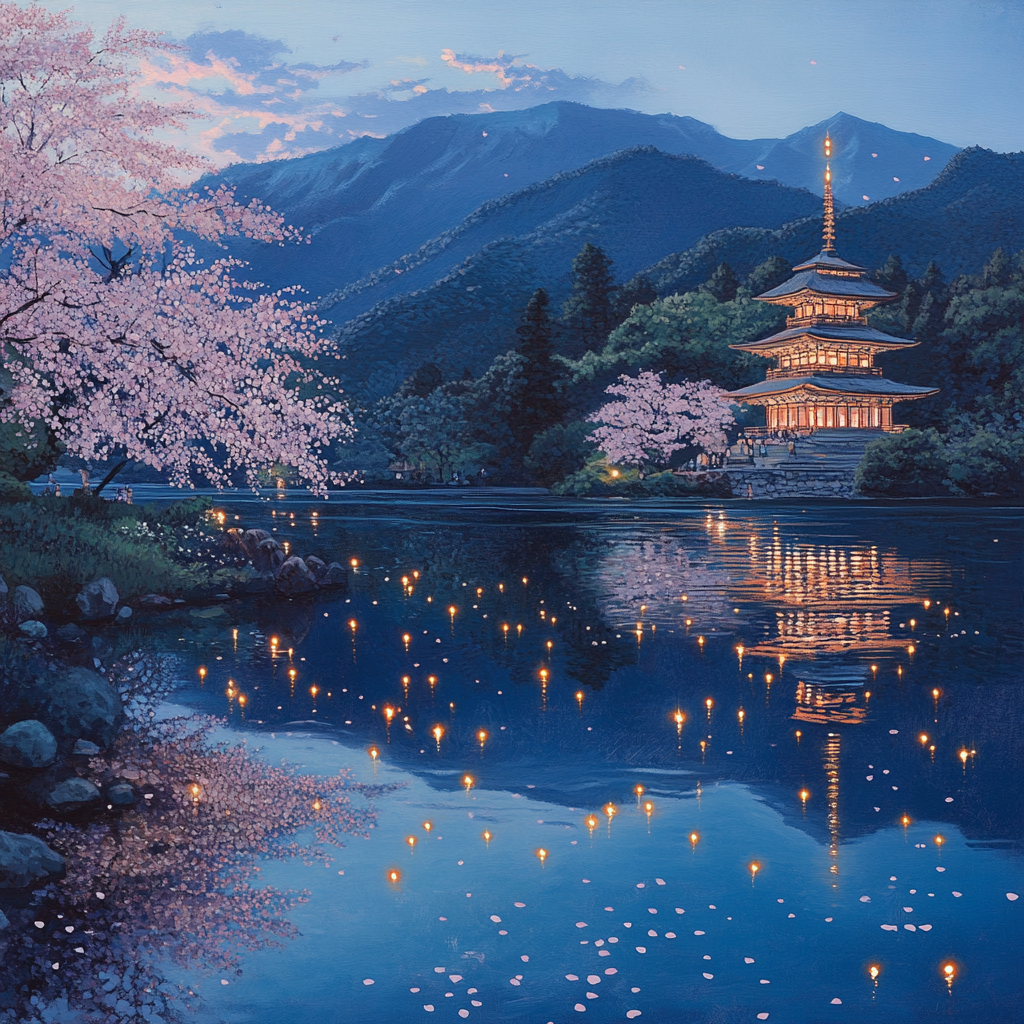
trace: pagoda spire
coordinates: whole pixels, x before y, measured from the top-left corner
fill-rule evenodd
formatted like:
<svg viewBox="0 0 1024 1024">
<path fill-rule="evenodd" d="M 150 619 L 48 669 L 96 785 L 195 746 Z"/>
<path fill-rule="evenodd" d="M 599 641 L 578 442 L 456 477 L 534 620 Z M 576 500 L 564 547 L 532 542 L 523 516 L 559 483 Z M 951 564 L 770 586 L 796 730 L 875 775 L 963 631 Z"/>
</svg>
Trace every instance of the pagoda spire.
<svg viewBox="0 0 1024 1024">
<path fill-rule="evenodd" d="M 823 230 L 823 251 L 830 253 L 835 252 L 835 235 L 833 198 L 832 191 L 830 166 L 827 162 L 824 179 L 824 207 Z M 827 131 L 824 143 L 826 159 L 831 157 L 831 140 Z"/>
</svg>

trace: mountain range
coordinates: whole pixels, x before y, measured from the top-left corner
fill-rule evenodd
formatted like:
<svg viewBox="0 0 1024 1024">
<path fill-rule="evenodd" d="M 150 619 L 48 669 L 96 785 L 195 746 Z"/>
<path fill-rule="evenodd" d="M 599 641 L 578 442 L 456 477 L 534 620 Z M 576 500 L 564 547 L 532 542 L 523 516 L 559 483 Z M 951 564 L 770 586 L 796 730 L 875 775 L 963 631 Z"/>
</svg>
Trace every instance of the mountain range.
<svg viewBox="0 0 1024 1024">
<path fill-rule="evenodd" d="M 723 171 L 821 193 L 823 164 L 822 141 L 827 130 L 833 139 L 833 187 L 840 204 L 858 206 L 927 185 L 957 151 L 955 147 L 931 138 L 896 131 L 843 113 L 782 139 L 736 140 L 695 119 L 671 114 L 649 115 L 629 110 L 599 109 L 572 102 L 555 102 L 523 110 L 430 118 L 385 139 L 366 138 L 298 159 L 232 166 L 199 184 L 225 181 L 235 186 L 241 196 L 267 201 L 292 224 L 304 227 L 312 239 L 309 246 L 284 250 L 238 241 L 230 246 L 233 253 L 251 262 L 253 277 L 274 288 L 298 283 L 314 298 L 345 293 L 345 309 L 323 308 L 338 322 L 356 315 L 381 296 L 374 292 L 355 302 L 353 285 L 452 229 L 481 205 L 625 149 L 650 145 L 665 153 L 696 155 Z"/>
</svg>

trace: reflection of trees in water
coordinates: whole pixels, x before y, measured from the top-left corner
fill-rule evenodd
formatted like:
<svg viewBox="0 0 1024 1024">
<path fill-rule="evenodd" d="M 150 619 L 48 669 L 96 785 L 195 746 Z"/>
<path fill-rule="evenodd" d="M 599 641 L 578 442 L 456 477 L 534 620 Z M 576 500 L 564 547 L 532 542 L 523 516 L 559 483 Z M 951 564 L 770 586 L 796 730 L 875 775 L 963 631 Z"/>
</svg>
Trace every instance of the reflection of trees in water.
<svg viewBox="0 0 1024 1024">
<path fill-rule="evenodd" d="M 590 530 L 566 552 L 562 559 L 563 566 L 570 560 L 580 591 L 588 595 L 606 621 L 619 628 L 633 628 L 638 621 L 653 621 L 661 625 L 683 626 L 689 616 L 700 629 L 730 628 L 734 625 L 727 595 L 729 573 L 711 564 L 706 544 L 696 540 L 690 531 L 683 536 L 665 530 L 652 537 L 650 527 L 632 530 L 628 535 L 610 535 Z"/>
<path fill-rule="evenodd" d="M 7 949 L 3 970 L 20 990 L 19 1020 L 35 1021 L 41 1008 L 28 1005 L 29 988 L 48 1002 L 61 994 L 86 1011 L 87 1019 L 106 1022 L 170 1017 L 196 1001 L 191 991 L 167 984 L 160 965 L 168 960 L 185 967 L 236 971 L 240 952 L 283 942 L 296 934 L 285 913 L 302 895 L 251 884 L 260 858 L 284 854 L 327 863 L 326 845 L 341 845 L 345 834 L 365 834 L 374 814 L 351 806 L 352 785 L 343 774 L 326 778 L 300 776 L 264 763 L 243 747 L 216 743 L 209 736 L 215 721 L 197 716 L 153 724 L 145 711 L 106 754 L 90 760 L 87 776 L 99 785 L 126 778 L 143 796 L 135 808 L 84 827 L 44 821 L 40 834 L 68 860 L 67 878 L 46 888 L 44 901 L 25 912 L 45 927 L 19 929 L 20 947 Z M 147 708 L 146 694 L 129 694 L 136 706 Z M 144 675 L 141 660 L 128 669 L 128 677 Z M 300 830 L 311 830 L 312 838 L 303 843 L 295 839 Z"/>
</svg>

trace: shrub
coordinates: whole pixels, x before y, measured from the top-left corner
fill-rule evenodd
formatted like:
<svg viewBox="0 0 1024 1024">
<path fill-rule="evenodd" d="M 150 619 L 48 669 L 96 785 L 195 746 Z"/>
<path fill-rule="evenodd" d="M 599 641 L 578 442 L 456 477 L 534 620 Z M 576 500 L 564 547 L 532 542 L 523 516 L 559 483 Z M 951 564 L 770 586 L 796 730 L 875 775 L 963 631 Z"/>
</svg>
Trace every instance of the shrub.
<svg viewBox="0 0 1024 1024">
<path fill-rule="evenodd" d="M 948 458 L 938 433 L 934 429 L 922 430 L 911 429 L 899 434 L 888 435 L 868 445 L 856 473 L 856 487 L 862 494 L 889 497 L 916 497 L 949 494 L 944 482 L 949 470 Z"/>
</svg>

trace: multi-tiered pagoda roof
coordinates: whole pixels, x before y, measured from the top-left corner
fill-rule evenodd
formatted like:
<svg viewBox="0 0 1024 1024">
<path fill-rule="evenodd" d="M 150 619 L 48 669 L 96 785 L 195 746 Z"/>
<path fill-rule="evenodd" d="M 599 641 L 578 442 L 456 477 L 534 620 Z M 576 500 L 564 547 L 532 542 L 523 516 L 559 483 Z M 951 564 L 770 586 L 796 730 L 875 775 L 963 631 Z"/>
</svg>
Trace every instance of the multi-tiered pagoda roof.
<svg viewBox="0 0 1024 1024">
<path fill-rule="evenodd" d="M 766 406 L 769 430 L 809 430 L 852 427 L 893 431 L 892 403 L 934 395 L 937 390 L 887 380 L 874 364 L 877 353 L 913 347 L 917 342 L 887 334 L 868 325 L 863 311 L 898 297 L 864 277 L 866 270 L 836 255 L 830 167 L 826 166 L 825 175 L 824 246 L 815 257 L 793 268 L 794 277 L 755 298 L 760 301 L 794 308 L 783 331 L 757 341 L 730 347 L 777 360 L 765 381 L 723 395 L 726 399 Z M 831 156 L 831 142 L 826 135 L 826 155 Z"/>
</svg>

